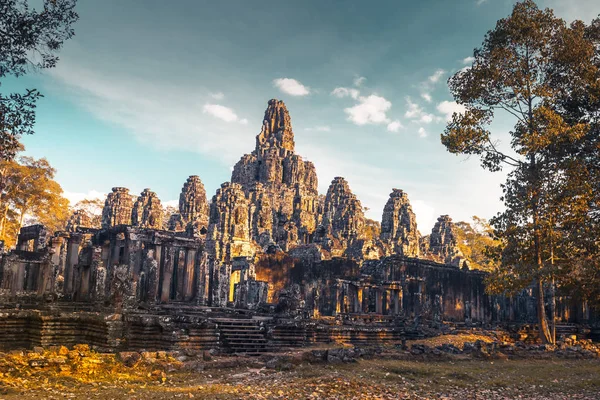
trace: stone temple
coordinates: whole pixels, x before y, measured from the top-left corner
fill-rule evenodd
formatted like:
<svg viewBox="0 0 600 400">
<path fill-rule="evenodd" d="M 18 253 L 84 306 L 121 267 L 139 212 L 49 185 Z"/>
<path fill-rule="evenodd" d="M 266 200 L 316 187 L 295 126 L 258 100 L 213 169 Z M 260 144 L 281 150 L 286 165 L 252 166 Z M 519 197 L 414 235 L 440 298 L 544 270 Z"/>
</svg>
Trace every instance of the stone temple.
<svg viewBox="0 0 600 400">
<path fill-rule="evenodd" d="M 254 149 L 235 164 L 230 181 L 222 184 L 209 202 L 200 176 L 191 175 L 182 187 L 177 214 L 166 216 L 157 194 L 146 188 L 136 197 L 123 187 L 112 188 L 103 207 L 101 228 L 91 228 L 87 216 L 79 212 L 70 218 L 67 230 L 49 235 L 41 224 L 22 228 L 16 250 L 0 253 L 0 297 L 4 311 L 0 316 L 0 348 L 85 342 L 108 351 L 124 349 L 220 348 L 224 351 L 256 352 L 329 341 L 364 342 L 399 341 L 409 336 L 423 335 L 452 324 L 487 326 L 506 324 L 524 326 L 535 321 L 535 291 L 525 291 L 513 297 L 487 295 L 485 289 L 483 272 L 470 270 L 458 247 L 455 229 L 450 216 L 441 215 L 429 236 L 421 237 L 407 192 L 393 188 L 382 212 L 381 226 L 375 233 L 350 185 L 343 177 L 334 178 L 325 194 L 319 194 L 316 166 L 295 153 L 295 140 L 289 113 L 283 101 L 270 99 Z M 566 298 L 557 298 L 557 313 L 564 323 L 593 324 L 598 315 L 585 304 Z"/>
</svg>

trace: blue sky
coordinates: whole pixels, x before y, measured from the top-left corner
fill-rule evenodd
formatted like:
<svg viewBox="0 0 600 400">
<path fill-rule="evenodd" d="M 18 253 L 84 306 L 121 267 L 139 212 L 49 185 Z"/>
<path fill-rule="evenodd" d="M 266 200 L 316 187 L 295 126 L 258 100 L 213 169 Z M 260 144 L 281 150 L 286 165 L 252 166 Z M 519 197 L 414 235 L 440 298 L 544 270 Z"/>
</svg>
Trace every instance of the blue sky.
<svg viewBox="0 0 600 400">
<path fill-rule="evenodd" d="M 298 154 L 315 163 L 322 194 L 335 176 L 344 176 L 368 211 L 367 216 L 378 220 L 392 187 L 404 189 L 411 200 L 421 232 L 428 233 L 439 214 L 449 214 L 455 221 L 468 219 L 473 215 L 488 218 L 500 211 L 502 173 L 483 172 L 477 160 L 448 154 L 439 141 L 447 114 L 456 109 L 445 83 L 450 75 L 468 64 L 468 58 L 497 20 L 509 14 L 514 2 L 501 0 L 409 1 L 229 1 L 79 0 L 76 37 L 64 46 L 58 68 L 10 82 L 3 90 L 37 86 L 46 96 L 39 104 L 36 135 L 24 138 L 28 156 L 45 157 L 58 169 L 57 179 L 71 200 L 109 191 L 114 186 L 126 186 L 135 194 L 149 186 L 164 202 L 176 200 L 187 175 L 200 175 L 211 197 L 222 182 L 229 180 L 232 165 L 253 147 L 268 99 L 282 98 L 290 110 Z M 572 1 L 546 0 L 537 4 L 552 7 L 561 18 L 590 20 L 600 13 L 600 6 L 593 0 Z M 496 121 L 493 131 L 506 143 L 510 120 Z"/>
</svg>

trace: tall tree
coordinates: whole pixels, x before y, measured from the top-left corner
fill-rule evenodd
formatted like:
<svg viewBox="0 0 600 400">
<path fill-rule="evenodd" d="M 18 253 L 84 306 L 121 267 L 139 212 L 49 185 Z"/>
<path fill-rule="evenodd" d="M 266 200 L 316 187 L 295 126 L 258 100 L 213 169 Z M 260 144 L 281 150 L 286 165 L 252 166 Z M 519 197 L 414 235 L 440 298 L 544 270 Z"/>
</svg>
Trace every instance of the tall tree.
<svg viewBox="0 0 600 400">
<path fill-rule="evenodd" d="M 495 248 L 501 244 L 494 234 L 493 229 L 487 220 L 476 216 L 472 216 L 472 223 L 462 221 L 455 223 L 457 238 L 457 245 L 467 260 L 470 268 L 488 271 L 495 271 L 498 267 L 498 263 L 496 259 L 489 254 L 489 248 Z"/>
<path fill-rule="evenodd" d="M 87 221 L 86 227 L 97 228 L 101 228 L 102 220 L 102 212 L 105 202 L 105 198 L 94 198 L 92 199 L 84 199 L 76 203 L 72 208 L 72 212 L 77 212 L 82 213 Z"/>
<path fill-rule="evenodd" d="M 505 245 L 502 252 L 502 279 L 498 280 L 497 290 L 523 288 L 534 282 L 537 290 L 537 306 L 541 340 L 552 343 L 553 339 L 547 320 L 544 295 L 545 283 L 551 282 L 556 272 L 553 253 L 559 242 L 561 228 L 569 216 L 586 214 L 586 204 L 576 201 L 568 202 L 578 197 L 572 192 L 566 193 L 561 200 L 557 195 L 558 189 L 572 185 L 573 180 L 568 176 L 577 172 L 572 168 L 566 169 L 567 161 L 573 159 L 574 151 L 591 131 L 590 121 L 579 118 L 568 118 L 557 105 L 573 85 L 565 72 L 577 61 L 578 80 L 591 87 L 598 78 L 597 54 L 592 41 L 584 35 L 581 21 L 569 26 L 549 9 L 540 10 L 532 0 L 516 3 L 510 16 L 498 21 L 495 28 L 487 33 L 481 48 L 475 49 L 473 65 L 467 70 L 456 73 L 448 82 L 455 100 L 466 107 L 465 113 L 454 114 L 441 137 L 442 142 L 451 153 L 480 156 L 484 168 L 495 172 L 507 166 L 512 169 L 503 188 L 503 199 L 507 209 L 491 221 Z M 497 115 L 514 120 L 514 127 L 510 132 L 510 150 L 503 150 L 488 128 Z M 566 202 L 573 208 L 570 212 L 556 213 Z M 578 175 L 578 179 L 586 181 L 586 177 Z"/>
<path fill-rule="evenodd" d="M 62 196 L 62 188 L 54 179 L 55 171 L 45 158 L 37 160 L 30 157 L 22 157 L 17 161 L 0 161 L 0 167 L 4 172 L 5 184 L 0 203 L 0 239 L 4 240 L 9 246 L 13 244 L 20 229 L 28 216 L 32 222 L 44 223 L 51 231 L 63 229 L 68 215 L 68 200 Z"/>
<path fill-rule="evenodd" d="M 78 19 L 78 14 L 74 11 L 76 0 L 44 0 L 41 10 L 30 8 L 28 0 L 0 0 L 0 81 L 10 76 L 19 77 L 30 71 L 55 67 L 58 60 L 57 54 L 64 42 L 74 35 L 72 26 Z M 0 93 L 0 160 L 13 158 L 19 147 L 19 139 L 23 134 L 34 134 L 35 112 L 36 102 L 43 95 L 35 89 L 29 89 L 24 93 Z"/>
</svg>

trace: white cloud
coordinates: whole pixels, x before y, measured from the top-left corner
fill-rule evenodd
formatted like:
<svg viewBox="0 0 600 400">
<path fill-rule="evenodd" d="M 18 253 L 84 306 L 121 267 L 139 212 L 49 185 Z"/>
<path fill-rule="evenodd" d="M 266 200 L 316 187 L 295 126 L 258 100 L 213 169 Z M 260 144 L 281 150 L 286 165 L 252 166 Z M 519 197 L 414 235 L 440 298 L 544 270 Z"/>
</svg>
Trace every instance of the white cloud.
<svg viewBox="0 0 600 400">
<path fill-rule="evenodd" d="M 427 133 L 425 129 L 422 127 L 421 126 L 418 130 L 419 137 L 423 138 L 427 137 Z"/>
<path fill-rule="evenodd" d="M 423 92 L 425 93 L 421 93 L 421 97 L 426 101 L 429 103 L 433 102 L 432 101 L 432 99 L 431 94 Z"/>
<path fill-rule="evenodd" d="M 330 94 L 334 96 L 340 98 L 348 97 L 348 96 L 354 99 L 358 99 L 360 93 L 359 90 L 353 88 L 337 87 Z"/>
<path fill-rule="evenodd" d="M 422 235 L 427 235 L 431 233 L 431 227 L 433 227 L 437 219 L 434 206 L 425 201 L 417 199 L 413 200 L 409 199 L 413 210 L 418 219 L 418 224 L 417 228 Z"/>
<path fill-rule="evenodd" d="M 245 118 L 244 118 L 239 121 L 240 123 L 245 125 L 248 124 L 248 120 Z"/>
<path fill-rule="evenodd" d="M 419 122 L 427 124 L 432 123 L 435 117 L 431 114 L 425 113 L 423 114 L 422 114 L 419 120 Z"/>
<path fill-rule="evenodd" d="M 234 111 L 230 108 L 221 105 L 215 104 L 205 104 L 203 107 L 203 112 L 211 115 L 226 122 L 234 122 L 238 120 L 238 117 Z"/>
<path fill-rule="evenodd" d="M 387 130 L 391 132 L 397 132 L 404 127 L 399 120 L 394 120 L 387 125 Z"/>
<path fill-rule="evenodd" d="M 289 78 L 280 78 L 273 80 L 273 85 L 281 91 L 287 94 L 294 96 L 304 96 L 310 94 L 310 88 L 304 85 L 295 79 Z"/>
<path fill-rule="evenodd" d="M 445 73 L 446 71 L 442 69 L 437 69 L 432 75 L 428 77 L 429 82 L 433 83 L 433 84 L 437 83 L 440 79 Z"/>
<path fill-rule="evenodd" d="M 413 102 L 409 96 L 406 99 L 408 107 L 407 111 L 405 113 L 405 117 L 412 120 L 422 123 L 428 124 L 436 120 L 436 117 L 432 114 L 425 112 L 418 104 Z"/>
<path fill-rule="evenodd" d="M 217 92 L 213 93 L 211 91 L 210 96 L 213 98 L 217 100 L 221 100 L 224 99 L 225 95 L 221 92 Z"/>
<path fill-rule="evenodd" d="M 417 118 L 423 111 L 419 105 L 413 102 L 410 98 L 411 97 L 406 97 L 407 105 L 408 103 L 408 108 L 406 112 L 405 113 L 405 117 L 411 119 Z"/>
<path fill-rule="evenodd" d="M 436 106 L 437 110 L 441 113 L 445 115 L 446 121 L 451 121 L 453 113 L 462 113 L 466 111 L 465 107 L 453 101 L 443 101 Z"/>
<path fill-rule="evenodd" d="M 179 206 L 179 200 L 169 200 L 161 203 L 163 207 L 163 208 L 170 207 L 178 208 Z"/>
<path fill-rule="evenodd" d="M 48 81 L 48 89 L 64 95 L 96 118 L 120 127 L 133 136 L 142 144 L 164 151 L 177 149 L 207 155 L 228 165 L 238 160 L 241 154 L 253 147 L 255 132 L 242 123 L 238 124 L 224 124 L 207 112 L 197 112 L 202 105 L 192 101 L 198 88 L 185 85 L 177 86 L 154 80 L 144 80 L 134 75 L 108 74 L 94 66 L 82 64 L 82 58 L 70 59 L 64 56 L 58 66 L 48 71 L 49 76 L 54 79 Z"/>
<path fill-rule="evenodd" d="M 475 59 L 474 57 L 470 56 L 465 58 L 462 60 L 462 63 L 466 65 L 468 64 L 472 64 Z"/>
<path fill-rule="evenodd" d="M 99 199 L 104 200 L 106 197 L 106 193 L 100 192 L 95 190 L 91 190 L 86 193 L 64 191 L 62 196 L 69 200 L 70 206 L 73 206 L 80 201 L 85 200 L 92 200 Z"/>
<path fill-rule="evenodd" d="M 354 86 L 360 87 L 366 80 L 366 78 L 362 76 L 358 77 L 356 77 L 353 82 Z"/>
<path fill-rule="evenodd" d="M 388 117 L 387 119 L 386 113 L 391 107 L 392 103 L 383 97 L 373 94 L 372 95 L 359 97 L 359 103 L 352 107 L 343 110 L 349 115 L 348 119 L 357 125 L 389 123 Z"/>
</svg>

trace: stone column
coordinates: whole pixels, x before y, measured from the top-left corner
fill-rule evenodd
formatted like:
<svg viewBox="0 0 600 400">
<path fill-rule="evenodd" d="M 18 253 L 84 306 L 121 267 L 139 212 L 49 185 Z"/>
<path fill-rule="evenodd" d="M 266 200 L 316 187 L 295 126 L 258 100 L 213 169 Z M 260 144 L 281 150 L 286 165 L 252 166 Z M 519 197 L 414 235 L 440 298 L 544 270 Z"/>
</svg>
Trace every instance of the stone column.
<svg viewBox="0 0 600 400">
<path fill-rule="evenodd" d="M 362 290 L 362 309 L 363 313 L 369 313 L 369 287 L 364 287 Z"/>
<path fill-rule="evenodd" d="M 383 312 L 383 306 L 382 297 L 383 297 L 381 288 L 377 288 L 375 289 L 376 303 L 376 308 L 375 312 L 378 314 L 382 314 Z"/>
<path fill-rule="evenodd" d="M 185 259 L 185 263 L 184 296 L 183 296 L 185 301 L 189 301 L 193 299 L 194 295 L 195 271 L 196 250 L 192 249 L 187 249 Z"/>
<path fill-rule="evenodd" d="M 343 298 L 341 292 L 339 284 L 337 284 L 333 287 L 334 297 L 334 302 L 335 302 L 334 306 L 335 306 L 334 310 L 334 315 L 338 315 L 341 311 L 342 302 Z"/>
<path fill-rule="evenodd" d="M 393 304 L 394 315 L 397 315 L 401 313 L 401 304 L 400 295 L 401 291 L 397 289 L 393 291 L 393 298 L 394 306 Z"/>
<path fill-rule="evenodd" d="M 196 279 L 196 292 L 195 296 L 196 300 L 196 304 L 201 305 L 205 305 L 208 303 L 209 295 L 209 277 L 210 279 L 209 262 L 208 257 L 206 252 L 202 251 L 199 258 L 198 263 L 198 273 Z"/>
<path fill-rule="evenodd" d="M 79 250 L 82 240 L 82 235 L 78 234 L 72 234 L 68 242 L 67 246 L 67 255 L 66 266 L 64 274 L 64 294 L 68 296 L 73 294 L 75 269 L 78 263 L 79 254 Z"/>
<path fill-rule="evenodd" d="M 387 290 L 386 289 L 387 305 L 387 314 L 390 315 L 394 315 L 395 313 L 395 306 L 394 295 L 395 290 L 391 289 Z"/>
<path fill-rule="evenodd" d="M 162 271 L 161 258 L 162 250 L 162 246 L 157 244 L 154 249 L 152 254 L 153 258 L 152 267 L 149 272 L 148 298 L 148 302 L 152 303 L 156 303 L 160 302 L 160 278 Z"/>
<path fill-rule="evenodd" d="M 163 267 L 161 269 L 161 283 L 160 301 L 164 303 L 169 302 L 170 299 L 172 278 L 174 265 L 174 250 L 172 246 L 165 246 L 164 250 L 165 254 Z"/>
</svg>

